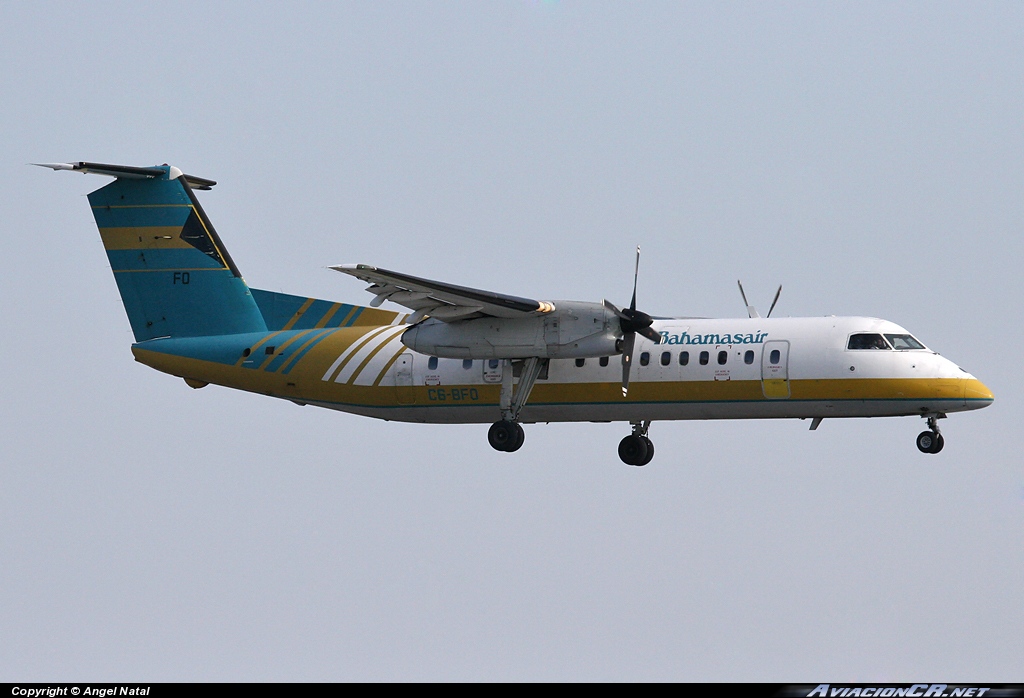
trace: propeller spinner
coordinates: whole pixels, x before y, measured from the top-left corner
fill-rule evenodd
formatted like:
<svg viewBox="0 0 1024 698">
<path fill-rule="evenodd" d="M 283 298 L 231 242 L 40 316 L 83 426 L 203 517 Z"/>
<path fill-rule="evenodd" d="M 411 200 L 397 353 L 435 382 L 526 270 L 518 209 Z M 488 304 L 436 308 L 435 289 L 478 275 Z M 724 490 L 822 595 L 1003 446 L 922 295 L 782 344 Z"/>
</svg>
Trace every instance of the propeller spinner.
<svg viewBox="0 0 1024 698">
<path fill-rule="evenodd" d="M 621 331 L 623 335 L 622 344 L 622 392 L 624 398 L 628 393 L 629 377 L 637 333 L 657 344 L 661 342 L 661 335 L 652 329 L 653 319 L 647 314 L 636 309 L 636 300 L 640 249 L 638 245 L 636 258 L 633 293 L 629 308 L 621 309 L 604 299 L 604 306 L 616 314 L 619 318 Z"/>
</svg>

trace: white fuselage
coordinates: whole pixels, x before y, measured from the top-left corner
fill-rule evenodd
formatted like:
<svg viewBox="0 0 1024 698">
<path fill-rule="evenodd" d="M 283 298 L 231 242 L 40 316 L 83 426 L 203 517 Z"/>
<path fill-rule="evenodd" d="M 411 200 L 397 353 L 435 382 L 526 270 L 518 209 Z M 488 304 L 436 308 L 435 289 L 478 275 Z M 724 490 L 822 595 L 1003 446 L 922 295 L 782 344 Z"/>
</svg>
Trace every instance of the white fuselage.
<svg viewBox="0 0 1024 698">
<path fill-rule="evenodd" d="M 618 389 L 622 370 L 619 357 L 551 360 L 521 414 L 524 422 L 823 417 L 863 417 L 945 413 L 979 408 L 991 403 L 991 393 L 971 375 L 932 350 L 861 350 L 847 348 L 850 334 L 866 332 L 908 334 L 903 328 L 885 320 L 857 317 L 823 317 L 819 318 L 661 319 L 652 326 L 663 338 L 660 345 L 638 337 L 628 399 Z M 310 403 L 385 419 L 437 423 L 493 422 L 498 414 L 497 395 L 503 375 L 512 365 L 500 360 L 437 359 L 405 349 L 403 361 L 390 366 L 379 387 L 395 389 L 399 399 L 385 406 L 314 400 Z"/>
</svg>

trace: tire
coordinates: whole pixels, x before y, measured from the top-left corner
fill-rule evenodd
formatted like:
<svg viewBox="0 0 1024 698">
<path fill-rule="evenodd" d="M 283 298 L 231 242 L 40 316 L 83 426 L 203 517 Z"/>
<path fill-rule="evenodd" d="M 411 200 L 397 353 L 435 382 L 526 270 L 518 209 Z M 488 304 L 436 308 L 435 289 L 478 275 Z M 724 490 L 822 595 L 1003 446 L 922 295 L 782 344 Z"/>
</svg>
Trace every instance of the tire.
<svg viewBox="0 0 1024 698">
<path fill-rule="evenodd" d="M 523 427 L 519 424 L 515 422 L 515 438 L 505 449 L 506 452 L 515 452 L 521 448 L 525 440 L 525 433 Z"/>
<path fill-rule="evenodd" d="M 621 460 L 628 465 L 641 466 L 645 464 L 648 453 L 648 448 L 647 443 L 643 437 L 630 434 L 621 440 L 618 449 L 618 454 Z"/>
<path fill-rule="evenodd" d="M 916 440 L 916 444 L 919 450 L 923 453 L 936 453 L 935 448 L 939 441 L 940 436 L 929 430 L 920 433 Z"/>
<path fill-rule="evenodd" d="M 496 422 L 489 428 L 488 435 L 489 444 L 496 450 L 505 452 L 509 451 L 509 446 L 515 444 L 518 437 L 517 424 L 506 420 L 501 420 Z"/>
<path fill-rule="evenodd" d="M 647 454 L 643 461 L 640 465 L 643 466 L 649 464 L 653 460 L 655 453 L 655 448 L 653 443 L 648 437 L 644 436 L 645 437 L 640 437 L 644 440 L 648 450 Z"/>
<path fill-rule="evenodd" d="M 944 445 L 944 439 L 941 434 L 937 434 L 934 444 L 930 453 L 935 454 L 939 453 L 943 449 Z"/>
</svg>

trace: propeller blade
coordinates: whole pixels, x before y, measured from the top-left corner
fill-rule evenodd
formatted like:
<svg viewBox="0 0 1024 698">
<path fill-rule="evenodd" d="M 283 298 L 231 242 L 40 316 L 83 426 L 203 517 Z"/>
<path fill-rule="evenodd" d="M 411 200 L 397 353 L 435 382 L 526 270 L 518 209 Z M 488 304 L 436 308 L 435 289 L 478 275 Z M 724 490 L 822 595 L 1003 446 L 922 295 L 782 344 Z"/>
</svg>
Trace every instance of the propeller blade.
<svg viewBox="0 0 1024 698">
<path fill-rule="evenodd" d="M 737 281 L 744 303 L 745 306 L 749 305 L 746 298 L 745 293 L 740 280 L 737 280 Z"/>
<path fill-rule="evenodd" d="M 662 336 L 656 331 L 652 327 L 648 326 L 648 327 L 638 329 L 637 332 L 642 335 L 656 344 L 660 344 L 662 340 Z"/>
<path fill-rule="evenodd" d="M 629 320 L 629 317 L 623 311 L 607 300 L 606 299 L 602 302 L 606 308 L 610 310 L 614 313 L 621 319 Z"/>
<path fill-rule="evenodd" d="M 632 298 L 630 306 L 631 311 L 636 311 L 636 301 L 637 289 L 638 273 L 640 257 L 640 247 L 638 244 L 635 265 L 634 284 Z"/>
<path fill-rule="evenodd" d="M 748 303 L 741 281 L 737 280 L 740 292 L 747 310 L 749 318 L 760 318 L 755 308 Z"/>
<path fill-rule="evenodd" d="M 771 314 L 778 301 L 781 294 L 782 288 L 781 283 L 780 285 L 766 317 L 770 317 Z"/>
<path fill-rule="evenodd" d="M 622 354 L 622 391 L 623 397 L 626 397 L 628 391 L 629 377 L 635 343 L 636 334 L 632 332 L 626 334 L 623 339 Z"/>
</svg>

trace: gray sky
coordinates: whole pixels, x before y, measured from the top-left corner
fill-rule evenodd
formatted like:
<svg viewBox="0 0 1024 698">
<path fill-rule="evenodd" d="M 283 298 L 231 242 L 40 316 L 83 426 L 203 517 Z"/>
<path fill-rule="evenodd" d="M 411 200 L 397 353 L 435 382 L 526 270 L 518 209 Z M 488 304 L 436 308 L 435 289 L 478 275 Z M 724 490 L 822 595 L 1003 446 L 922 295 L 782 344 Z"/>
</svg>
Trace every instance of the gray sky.
<svg viewBox="0 0 1024 698">
<path fill-rule="evenodd" d="M 0 7 L 0 207 L 5 255 L 0 353 L 0 680 L 509 680 L 1024 680 L 1024 475 L 1015 436 L 1023 410 L 1020 314 L 1024 169 L 1024 4 L 1007 3 L 374 3 L 256 7 L 249 3 L 3 3 Z M 633 246 L 643 244 L 639 305 L 653 314 L 742 316 L 737 277 L 760 308 L 785 284 L 777 315 L 863 314 L 893 319 L 982 379 L 997 395 L 994 407 L 943 421 L 946 450 L 926 458 L 913 445 L 921 419 L 827 421 L 813 434 L 802 421 L 655 423 L 656 460 L 644 469 L 625 467 L 614 454 L 625 424 L 527 425 L 526 446 L 512 457 L 488 447 L 485 426 L 422 426 L 380 422 L 213 387 L 199 391 L 133 362 L 129 327 L 84 195 L 107 180 L 29 168 L 24 163 L 75 160 L 147 165 L 167 162 L 220 183 L 201 199 L 250 285 L 366 304 L 362 285 L 325 267 L 355 261 L 529 297 L 629 301 Z"/>
</svg>

